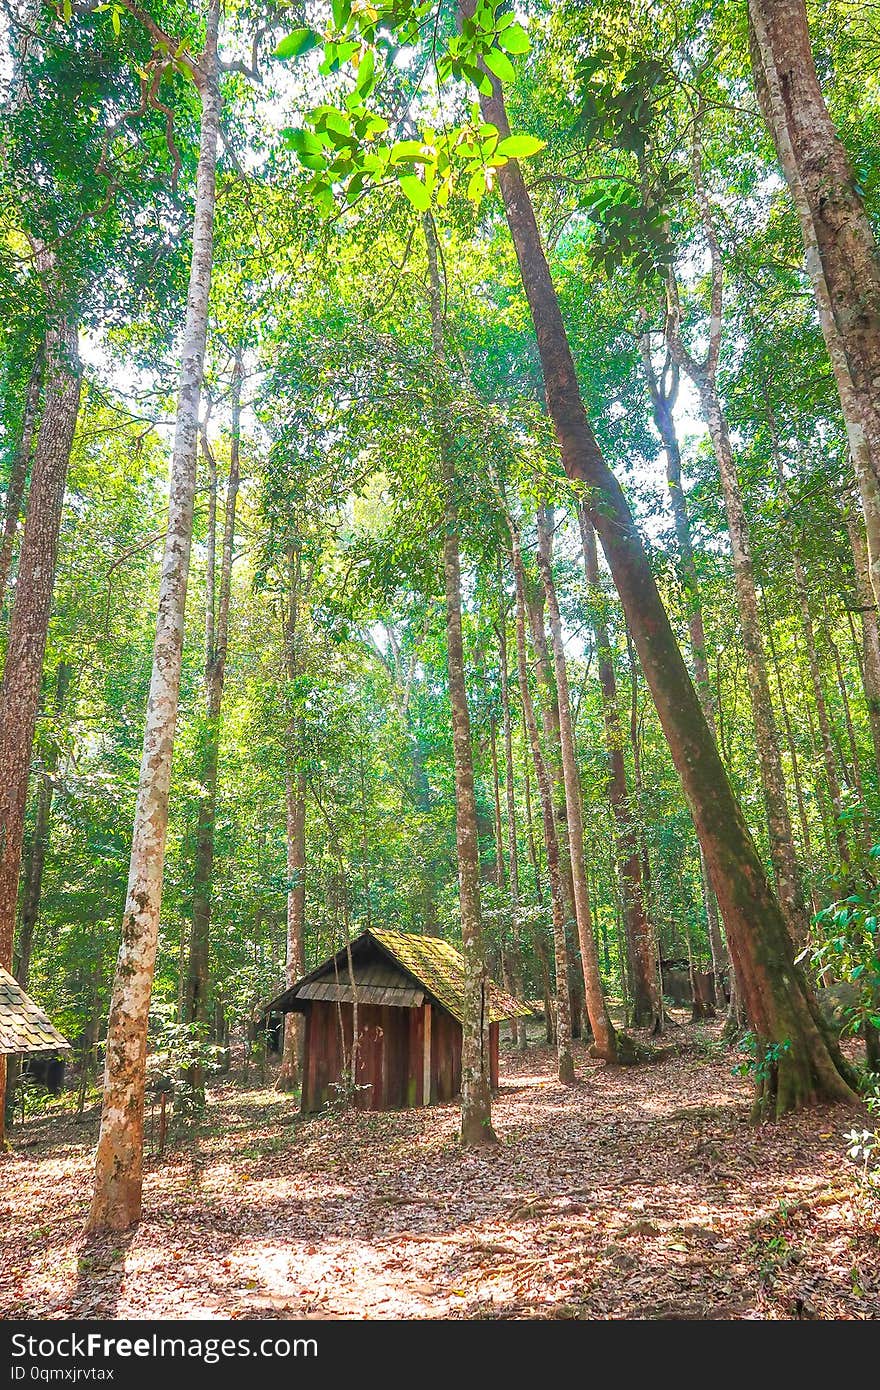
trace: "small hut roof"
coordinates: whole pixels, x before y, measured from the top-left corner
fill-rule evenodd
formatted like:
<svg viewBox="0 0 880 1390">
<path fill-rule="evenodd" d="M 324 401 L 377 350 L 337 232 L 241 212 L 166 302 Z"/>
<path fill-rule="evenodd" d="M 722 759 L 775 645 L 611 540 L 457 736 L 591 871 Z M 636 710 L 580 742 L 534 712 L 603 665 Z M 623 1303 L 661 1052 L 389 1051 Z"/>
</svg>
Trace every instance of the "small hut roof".
<svg viewBox="0 0 880 1390">
<path fill-rule="evenodd" d="M 420 1007 L 425 993 L 437 1002 L 459 1021 L 463 1021 L 465 989 L 465 962 L 460 952 L 441 938 L 383 929 L 368 929 L 351 943 L 358 997 L 361 1003 L 388 1003 L 408 1007 Z M 322 963 L 266 1006 L 266 1011 L 296 1009 L 298 999 L 327 999 L 350 1002 L 354 994 L 348 972 L 347 955 L 345 949 Z M 488 980 L 487 989 L 490 1023 L 516 1016 L 528 1016 L 531 1010 Z M 386 976 L 389 968 L 367 964 L 371 957 L 375 961 L 378 946 L 379 958 L 391 962 L 398 973 Z"/>
<path fill-rule="evenodd" d="M 463 1022 L 466 976 L 464 958 L 456 948 L 441 938 L 374 928 L 370 933 L 379 944 L 459 1021 Z M 487 984 L 489 1019 L 493 1023 L 517 1016 L 528 1016 L 531 1012 L 528 1007 L 512 997 L 490 980 Z"/>
<path fill-rule="evenodd" d="M 7 971 L 0 966 L 0 1054 L 31 1053 L 52 1050 L 69 1049 L 70 1045 L 53 1025 L 46 1014 Z"/>
</svg>

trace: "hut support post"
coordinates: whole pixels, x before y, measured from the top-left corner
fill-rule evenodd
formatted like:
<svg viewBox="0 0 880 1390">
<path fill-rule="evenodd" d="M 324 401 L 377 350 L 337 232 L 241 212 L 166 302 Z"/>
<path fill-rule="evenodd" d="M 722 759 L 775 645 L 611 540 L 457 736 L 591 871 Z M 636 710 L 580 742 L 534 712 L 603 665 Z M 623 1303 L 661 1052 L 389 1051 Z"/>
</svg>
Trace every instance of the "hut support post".
<svg viewBox="0 0 880 1390">
<path fill-rule="evenodd" d="M 424 1038 L 423 1061 L 423 1105 L 431 1105 L 431 1027 L 432 1011 L 430 1002 L 424 1002 Z"/>
</svg>

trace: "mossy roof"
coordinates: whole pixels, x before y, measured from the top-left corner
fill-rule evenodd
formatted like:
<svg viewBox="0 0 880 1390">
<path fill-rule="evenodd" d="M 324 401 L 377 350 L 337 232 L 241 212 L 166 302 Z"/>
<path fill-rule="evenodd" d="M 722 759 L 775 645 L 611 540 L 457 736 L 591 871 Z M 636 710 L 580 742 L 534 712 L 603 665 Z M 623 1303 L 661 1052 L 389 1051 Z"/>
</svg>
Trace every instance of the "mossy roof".
<svg viewBox="0 0 880 1390">
<path fill-rule="evenodd" d="M 385 929 L 368 929 L 350 943 L 360 1001 L 398 1004 L 407 1007 L 418 1007 L 422 1004 L 423 995 L 410 987 L 412 981 L 461 1023 L 463 1019 L 466 975 L 464 958 L 454 946 L 438 937 Z M 325 996 L 315 988 L 315 982 L 329 981 L 333 984 L 326 997 L 347 1002 L 353 997 L 348 970 L 347 953 L 344 949 L 321 963 L 265 1006 L 261 1012 L 302 1010 L 301 1001 Z M 493 1024 L 512 1017 L 531 1015 L 531 1009 L 489 980 L 487 986 L 489 1019 Z M 380 961 L 391 962 L 398 972 L 397 979 L 387 975 L 388 967 Z"/>
<path fill-rule="evenodd" d="M 7 971 L 0 966 L 0 1054 L 15 1054 L 67 1049 L 70 1045 L 51 1022 L 46 1014 Z"/>
<path fill-rule="evenodd" d="M 466 976 L 464 958 L 456 948 L 441 938 L 383 929 L 372 929 L 367 933 L 459 1021 L 463 1021 Z M 487 982 L 490 1023 L 513 1017 L 530 1015 L 529 1008 L 505 992 L 492 981 Z"/>
</svg>

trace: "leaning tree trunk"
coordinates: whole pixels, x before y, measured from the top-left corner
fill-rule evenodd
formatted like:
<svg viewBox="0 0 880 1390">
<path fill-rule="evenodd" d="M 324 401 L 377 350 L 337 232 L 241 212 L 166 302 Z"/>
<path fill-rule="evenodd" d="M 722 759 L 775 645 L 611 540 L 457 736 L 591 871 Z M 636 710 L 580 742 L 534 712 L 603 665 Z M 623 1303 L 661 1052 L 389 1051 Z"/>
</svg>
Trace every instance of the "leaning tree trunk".
<svg viewBox="0 0 880 1390">
<path fill-rule="evenodd" d="M 187 313 L 182 350 L 167 529 L 161 577 L 151 679 L 134 823 L 128 887 L 108 1025 L 102 1117 L 95 1163 L 95 1182 L 88 1229 L 124 1230 L 139 1221 L 142 1203 L 144 1094 L 148 1019 L 156 956 L 168 815 L 171 766 L 178 705 L 195 489 L 200 395 L 203 380 L 212 261 L 220 98 L 217 71 L 218 0 L 210 0 L 205 49 L 200 61 L 201 128 Z"/>
<path fill-rule="evenodd" d="M 662 1029 L 662 1002 L 660 998 L 653 932 L 646 908 L 639 842 L 630 806 L 617 688 L 608 629 L 602 612 L 595 530 L 581 506 L 578 511 L 587 582 L 590 589 L 590 610 L 598 663 L 598 677 L 602 698 L 606 745 L 609 761 L 608 795 L 616 829 L 618 871 L 621 891 L 625 937 L 632 982 L 632 1016 L 635 1026 Z"/>
<path fill-rule="evenodd" d="M 34 359 L 26 391 L 20 432 L 13 459 L 5 501 L 2 534 L 0 538 L 0 611 L 2 611 L 14 547 L 38 417 L 42 380 L 42 354 L 39 350 Z"/>
<path fill-rule="evenodd" d="M 206 1030 L 209 1014 L 210 944 L 211 903 L 222 704 L 227 656 L 237 500 L 240 482 L 240 443 L 242 364 L 240 351 L 234 361 L 231 395 L 230 461 L 226 492 L 219 589 L 215 616 L 214 537 L 216 526 L 216 465 L 212 464 L 213 479 L 210 535 L 205 664 L 205 718 L 201 751 L 200 795 L 197 819 L 191 944 L 187 985 L 184 1003 L 184 1022 Z M 188 1084 L 196 1096 L 204 1093 L 204 1068 L 198 1063 L 188 1070 Z"/>
<path fill-rule="evenodd" d="M 0 943 L 0 966 L 11 968 L 29 772 L 54 584 L 57 552 L 68 465 L 78 415 L 80 383 L 77 327 L 63 317 L 51 323 L 45 337 L 45 398 L 34 460 L 0 695 Z M 6 1068 L 0 1064 L 0 1141 L 2 1145 Z"/>
<path fill-rule="evenodd" d="M 623 1055 L 608 1012 L 601 981 L 597 948 L 593 929 L 584 846 L 583 809 L 561 617 L 552 572 L 552 522 L 543 509 L 539 510 L 537 560 L 548 612 L 554 665 L 561 752 L 577 928 L 582 962 L 587 1010 L 593 1035 L 593 1050 L 597 1056 L 612 1064 L 620 1061 Z"/>
<path fill-rule="evenodd" d="M 813 57 L 804 0 L 749 0 L 749 28 L 754 84 L 799 216 L 809 272 L 816 294 L 822 326 L 836 378 L 857 471 L 864 465 L 880 486 L 880 251 L 843 145 L 826 108 Z"/>
<path fill-rule="evenodd" d="M 479 844 L 469 709 L 466 689 L 462 618 L 459 528 L 454 443 L 450 432 L 446 374 L 446 355 L 439 267 L 433 223 L 426 216 L 424 226 L 429 270 L 433 348 L 438 402 L 436 424 L 444 497 L 444 535 L 443 558 L 446 610 L 448 681 L 452 723 L 456 811 L 456 839 L 462 943 L 465 971 L 462 1030 L 461 1089 L 461 1146 L 476 1147 L 497 1143 L 491 1122 L 489 1019 L 485 955 L 481 920 Z"/>
<path fill-rule="evenodd" d="M 760 1111 L 779 1113 L 822 1098 L 857 1102 L 851 1074 L 837 1043 L 825 1029 L 814 996 L 794 959 L 794 949 L 783 914 L 769 884 L 759 854 L 732 789 L 661 600 L 647 554 L 620 485 L 603 458 L 584 407 L 560 309 L 531 202 L 519 165 L 513 160 L 499 171 L 499 183 L 537 338 L 547 401 L 567 475 L 584 488 L 590 517 L 602 543 L 706 857 L 713 886 L 729 933 L 729 947 L 743 987 L 744 1002 L 762 1058 L 756 1079 Z M 484 118 L 507 136 L 509 129 L 500 84 L 492 80 L 492 95 L 480 98 Z M 461 0 L 461 14 L 471 18 L 477 0 Z"/>
<path fill-rule="evenodd" d="M 512 520 L 510 524 L 512 562 L 516 588 L 516 643 L 521 703 L 528 742 L 535 769 L 541 807 L 550 891 L 553 931 L 557 998 L 555 1028 L 558 1079 L 564 1084 L 574 1083 L 575 1075 L 571 1046 L 571 1028 L 564 892 L 560 868 L 560 851 L 550 777 L 540 743 L 529 684 L 525 634 L 525 590 L 519 536 Z"/>
</svg>

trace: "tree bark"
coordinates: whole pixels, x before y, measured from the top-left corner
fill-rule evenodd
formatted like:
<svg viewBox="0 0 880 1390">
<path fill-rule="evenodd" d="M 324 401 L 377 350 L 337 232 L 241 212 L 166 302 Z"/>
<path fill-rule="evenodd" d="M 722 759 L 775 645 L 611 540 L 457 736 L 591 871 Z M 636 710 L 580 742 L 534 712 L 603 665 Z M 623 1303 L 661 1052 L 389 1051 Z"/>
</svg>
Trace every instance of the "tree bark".
<svg viewBox="0 0 880 1390">
<path fill-rule="evenodd" d="M 57 745 L 53 742 L 44 758 L 37 791 L 34 830 L 25 854 L 21 911 L 17 950 L 14 957 L 14 976 L 24 990 L 28 989 L 34 937 L 39 918 L 43 876 L 48 848 L 58 755 Z M 56 716 L 62 713 L 72 672 L 70 665 L 62 660 L 57 666 L 54 708 Z M 21 1057 L 9 1057 L 6 1081 L 7 1086 L 8 1114 L 12 1116 L 12 1100 L 21 1068 Z"/>
<path fill-rule="evenodd" d="M 33 464 L 28 508 L 22 541 L 0 696 L 0 966 L 11 969 L 29 773 L 45 649 L 51 612 L 58 544 L 68 465 L 77 419 L 81 387 L 77 327 L 63 317 L 50 323 L 45 339 L 45 398 Z M 5 1067 L 0 1074 L 0 1144 L 5 1103 Z"/>
<path fill-rule="evenodd" d="M 20 434 L 13 458 L 8 487 L 5 500 L 2 535 L 0 539 L 0 612 L 2 612 L 15 541 L 37 425 L 42 384 L 42 352 L 38 351 L 33 362 L 25 397 Z"/>
<path fill-rule="evenodd" d="M 181 360 L 167 530 L 161 576 L 152 671 L 139 780 L 127 894 L 108 1025 L 102 1117 L 95 1163 L 95 1182 L 88 1229 L 125 1230 L 139 1220 L 142 1206 L 144 1093 L 148 1019 L 156 955 L 167 827 L 171 766 L 180 684 L 186 596 L 191 548 L 200 398 L 203 381 L 212 262 L 220 99 L 217 72 L 218 0 L 210 0 L 205 45 L 198 82 L 202 112 L 188 300 Z"/>
<path fill-rule="evenodd" d="M 433 351 L 437 375 L 437 434 L 445 501 L 443 563 L 445 586 L 448 680 L 452 725 L 456 807 L 456 838 L 462 942 L 465 971 L 462 1030 L 461 1141 L 462 1147 L 480 1147 L 498 1142 L 491 1124 L 490 1057 L 485 953 L 481 920 L 479 844 L 469 709 L 466 689 L 462 618 L 458 504 L 454 444 L 450 433 L 447 402 L 446 357 L 440 277 L 433 222 L 426 216 L 424 226 L 429 270 Z"/>
<path fill-rule="evenodd" d="M 804 242 L 808 270 L 817 298 L 821 324 L 835 373 L 857 472 L 866 467 L 880 487 L 880 251 L 843 145 L 826 108 L 812 55 L 805 0 L 748 0 L 750 44 L 757 93 L 795 204 Z"/>
<path fill-rule="evenodd" d="M 602 543 L 707 860 L 711 879 L 729 934 L 729 947 L 742 984 L 747 1012 L 762 1052 L 757 1101 L 761 1112 L 779 1113 L 819 1099 L 834 1098 L 856 1103 L 851 1073 L 835 1040 L 826 1032 L 814 997 L 797 965 L 784 917 L 767 880 L 760 857 L 728 779 L 663 606 L 645 549 L 619 484 L 603 458 L 584 407 L 558 301 L 541 241 L 535 215 L 518 163 L 512 161 L 499 170 L 499 182 L 537 338 L 547 401 L 567 475 L 584 488 L 590 518 Z M 506 136 L 509 131 L 500 84 L 492 80 L 492 95 L 480 97 L 484 118 Z M 462 0 L 461 13 L 472 17 L 476 0 Z"/>
</svg>

